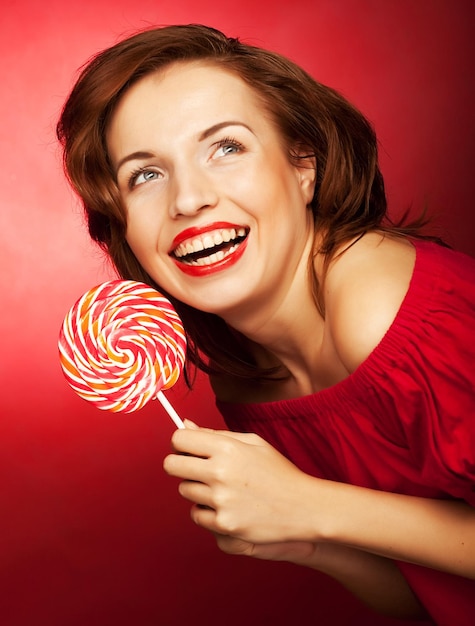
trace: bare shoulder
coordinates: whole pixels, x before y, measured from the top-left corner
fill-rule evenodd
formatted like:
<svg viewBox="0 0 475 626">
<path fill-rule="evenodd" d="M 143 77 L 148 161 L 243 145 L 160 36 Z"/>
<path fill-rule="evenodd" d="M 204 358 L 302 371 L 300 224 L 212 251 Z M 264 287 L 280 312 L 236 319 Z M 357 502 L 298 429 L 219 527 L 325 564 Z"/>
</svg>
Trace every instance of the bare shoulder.
<svg viewBox="0 0 475 626">
<path fill-rule="evenodd" d="M 412 275 L 415 261 L 415 248 L 408 240 L 370 232 L 353 245 L 349 247 L 333 261 L 328 272 L 325 291 L 325 300 L 327 320 L 327 327 L 333 348 L 339 359 L 348 372 L 354 371 L 369 355 L 379 343 L 393 322 L 407 292 Z"/>
</svg>

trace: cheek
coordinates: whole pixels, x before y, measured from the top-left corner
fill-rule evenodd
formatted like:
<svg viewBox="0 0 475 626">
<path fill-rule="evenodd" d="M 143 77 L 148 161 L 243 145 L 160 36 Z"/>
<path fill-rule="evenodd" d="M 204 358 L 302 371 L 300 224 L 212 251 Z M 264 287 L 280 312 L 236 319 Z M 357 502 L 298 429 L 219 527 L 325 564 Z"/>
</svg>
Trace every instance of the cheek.
<svg viewBox="0 0 475 626">
<path fill-rule="evenodd" d="M 227 186 L 226 195 L 231 196 L 238 205 L 251 209 L 254 214 L 259 214 L 264 215 L 274 210 L 276 203 L 283 200 L 284 196 L 288 192 L 288 188 L 285 182 L 285 173 L 279 169 L 272 168 L 272 164 L 267 164 L 260 168 L 255 168 L 253 171 L 247 172 L 245 176 L 241 176 L 232 184 Z"/>
<path fill-rule="evenodd" d="M 159 212 L 150 210 L 146 203 L 135 202 L 134 204 L 128 206 L 126 210 L 127 220 L 126 238 L 130 246 L 133 240 L 135 245 L 147 242 L 150 239 L 160 230 L 159 217 Z"/>
<path fill-rule="evenodd" d="M 166 243 L 159 238 L 164 226 L 157 223 L 151 223 L 150 220 L 131 220 L 128 224 L 125 237 L 128 244 L 132 252 L 142 266 L 149 274 L 153 276 L 154 269 L 158 266 L 168 265 L 169 258 Z"/>
<path fill-rule="evenodd" d="M 127 224 L 125 233 L 125 237 L 127 242 L 129 246 L 136 255 L 138 246 L 142 240 L 140 233 L 140 225 L 133 219 L 128 214 L 127 220 Z"/>
<path fill-rule="evenodd" d="M 133 219 L 129 219 L 127 225 L 125 237 L 130 248 L 138 260 L 143 265 L 151 251 L 152 245 L 151 228 L 146 228 L 140 221 Z"/>
</svg>

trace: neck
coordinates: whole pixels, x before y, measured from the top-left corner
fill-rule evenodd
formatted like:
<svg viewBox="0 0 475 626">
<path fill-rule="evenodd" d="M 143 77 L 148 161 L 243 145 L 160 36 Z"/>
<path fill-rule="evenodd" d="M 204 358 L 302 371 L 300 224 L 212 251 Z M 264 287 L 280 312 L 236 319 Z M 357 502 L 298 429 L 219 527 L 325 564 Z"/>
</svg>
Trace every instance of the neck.
<svg viewBox="0 0 475 626">
<path fill-rule="evenodd" d="M 283 366 L 288 372 L 291 380 L 301 395 L 314 392 L 322 387 L 318 383 L 322 349 L 324 336 L 325 321 L 319 313 L 313 298 L 308 272 L 306 256 L 299 265 L 291 284 L 286 286 L 277 294 L 270 295 L 260 306 L 253 303 L 252 310 L 246 313 L 241 310 L 238 315 L 227 318 L 226 322 L 249 339 L 256 359 L 262 367 Z"/>
</svg>

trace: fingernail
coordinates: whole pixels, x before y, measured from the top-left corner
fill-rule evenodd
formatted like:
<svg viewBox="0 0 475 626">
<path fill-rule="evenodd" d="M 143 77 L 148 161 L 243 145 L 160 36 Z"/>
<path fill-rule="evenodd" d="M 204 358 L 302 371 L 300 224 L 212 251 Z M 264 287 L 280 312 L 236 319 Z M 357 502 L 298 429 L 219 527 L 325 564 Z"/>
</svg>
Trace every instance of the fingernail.
<svg viewBox="0 0 475 626">
<path fill-rule="evenodd" d="M 186 418 L 183 420 L 186 428 L 193 429 L 199 429 L 199 426 L 190 420 Z"/>
</svg>

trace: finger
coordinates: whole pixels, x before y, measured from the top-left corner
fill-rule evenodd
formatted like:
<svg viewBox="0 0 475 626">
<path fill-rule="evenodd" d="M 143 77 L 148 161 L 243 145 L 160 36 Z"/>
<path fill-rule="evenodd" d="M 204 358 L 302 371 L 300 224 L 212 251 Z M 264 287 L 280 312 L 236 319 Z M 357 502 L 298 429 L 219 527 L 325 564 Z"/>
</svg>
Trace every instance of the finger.
<svg viewBox="0 0 475 626">
<path fill-rule="evenodd" d="M 265 440 L 264 440 L 258 435 L 254 433 L 245 433 L 230 431 L 226 431 L 214 431 L 221 435 L 230 439 L 251 445 L 261 445 L 265 444 Z"/>
<path fill-rule="evenodd" d="M 185 418 L 184 422 L 186 427 L 192 430 L 199 430 L 202 432 L 212 433 L 216 435 L 221 435 L 239 441 L 246 443 L 255 444 L 259 444 L 263 442 L 261 437 L 253 433 L 245 433 L 237 432 L 226 430 L 219 430 L 202 427 L 197 426 L 195 423 Z"/>
<path fill-rule="evenodd" d="M 204 439 L 207 435 L 203 429 L 187 428 L 183 429 L 177 429 L 173 434 L 171 440 L 172 448 L 175 452 L 192 456 L 206 458 L 207 455 L 204 450 Z"/>
<path fill-rule="evenodd" d="M 253 555 L 254 544 L 228 535 L 224 535 L 215 533 L 216 542 L 220 550 L 227 554 L 249 556 Z"/>
<path fill-rule="evenodd" d="M 209 429 L 186 429 L 177 429 L 172 436 L 172 446 L 175 451 L 180 453 L 203 458 L 209 458 L 229 445 L 230 441 L 237 438 L 227 436 L 227 431 L 216 431 Z"/>
<path fill-rule="evenodd" d="M 172 476 L 183 479 L 201 482 L 207 482 L 208 477 L 208 473 L 206 464 L 206 460 L 199 457 L 189 456 L 185 456 L 181 454 L 171 454 L 166 456 L 163 462 L 163 467 L 166 473 Z"/>
<path fill-rule="evenodd" d="M 190 515 L 195 524 L 201 527 L 216 533 L 219 530 L 216 527 L 216 512 L 212 508 L 195 504 L 191 507 Z"/>
<path fill-rule="evenodd" d="M 208 485 L 198 482 L 186 480 L 180 483 L 178 490 L 181 496 L 190 501 L 196 504 L 210 508 L 213 508 L 212 493 Z"/>
</svg>

